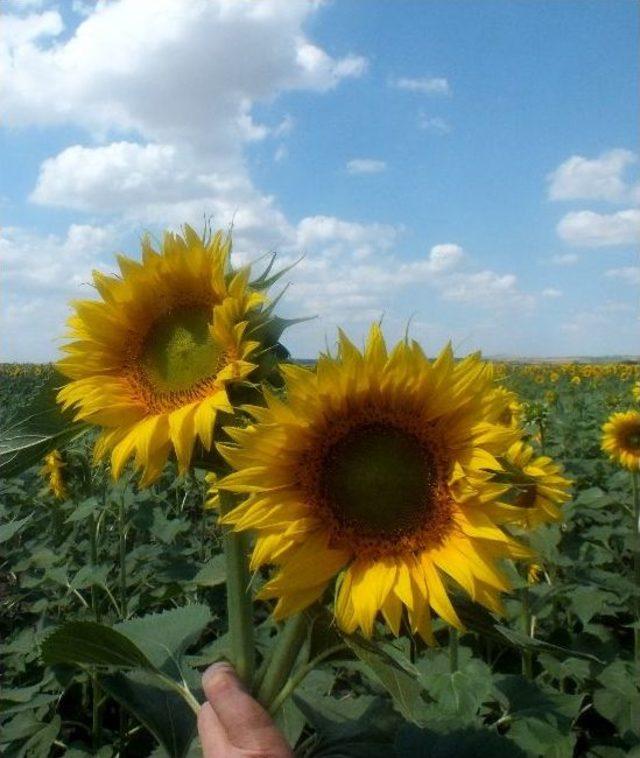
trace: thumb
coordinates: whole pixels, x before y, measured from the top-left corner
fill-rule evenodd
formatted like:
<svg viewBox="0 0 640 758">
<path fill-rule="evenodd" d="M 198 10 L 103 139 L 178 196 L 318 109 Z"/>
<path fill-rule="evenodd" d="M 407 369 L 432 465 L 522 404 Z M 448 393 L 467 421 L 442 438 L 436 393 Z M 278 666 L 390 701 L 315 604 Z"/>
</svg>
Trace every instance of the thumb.
<svg viewBox="0 0 640 758">
<path fill-rule="evenodd" d="M 208 702 L 203 706 L 199 720 L 199 728 L 206 758 L 216 758 L 226 754 L 222 752 L 207 752 L 207 736 L 212 733 L 215 743 L 222 747 L 221 739 L 226 737 L 227 745 L 239 750 L 238 755 L 259 755 L 263 758 L 292 758 L 293 754 L 284 738 L 266 711 L 248 692 L 228 663 L 219 663 L 212 666 L 204 672 L 202 679 L 203 688 Z M 207 705 L 211 707 L 211 712 L 206 711 Z M 208 735 L 203 735 L 203 726 Z"/>
</svg>

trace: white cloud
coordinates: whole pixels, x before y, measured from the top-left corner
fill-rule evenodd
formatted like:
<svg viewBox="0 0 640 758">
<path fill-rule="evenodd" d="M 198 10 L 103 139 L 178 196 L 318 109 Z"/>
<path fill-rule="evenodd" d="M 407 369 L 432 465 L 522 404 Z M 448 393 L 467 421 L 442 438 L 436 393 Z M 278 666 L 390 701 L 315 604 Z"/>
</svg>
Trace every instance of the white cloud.
<svg viewBox="0 0 640 758">
<path fill-rule="evenodd" d="M 442 77 L 428 77 L 412 78 L 402 77 L 393 81 L 393 84 L 396 88 L 408 91 L 431 95 L 450 95 L 451 89 L 448 80 Z"/>
<path fill-rule="evenodd" d="M 493 309 L 510 308 L 516 305 L 520 307 L 532 307 L 534 298 L 521 292 L 517 285 L 517 278 L 513 273 L 499 274 L 491 270 L 484 270 L 479 272 L 454 274 L 443 283 L 441 294 L 444 299 L 461 303 L 484 306 Z"/>
<path fill-rule="evenodd" d="M 93 268 L 100 265 L 100 256 L 112 247 L 117 236 L 114 227 L 103 227 L 84 224 L 71 224 L 64 238 L 56 235 L 39 236 L 18 227 L 5 227 L 0 242 L 0 255 L 3 271 L 3 283 L 8 292 L 26 294 L 40 290 L 43 294 L 55 291 L 56 297 L 62 292 L 69 294 L 79 283 L 88 281 Z"/>
<path fill-rule="evenodd" d="M 630 285 L 640 285 L 640 266 L 630 266 L 618 268 L 610 269 L 605 272 L 607 277 L 618 279 Z"/>
<path fill-rule="evenodd" d="M 432 247 L 429 254 L 429 263 L 433 272 L 443 272 L 451 269 L 455 267 L 460 263 L 464 256 L 463 248 L 458 245 L 453 243 L 441 243 Z"/>
<path fill-rule="evenodd" d="M 353 175 L 360 174 L 370 174 L 379 173 L 385 171 L 387 166 L 385 161 L 367 158 L 366 158 L 348 160 L 346 168 L 348 173 Z"/>
<path fill-rule="evenodd" d="M 567 253 L 565 254 L 560 254 L 552 256 L 550 260 L 554 265 L 563 266 L 570 266 L 575 264 L 579 260 L 579 256 L 574 253 Z"/>
<path fill-rule="evenodd" d="M 549 298 L 554 298 L 552 299 L 558 298 L 562 296 L 562 291 L 556 288 L 549 287 L 544 289 L 543 289 L 541 293 L 542 297 Z"/>
<path fill-rule="evenodd" d="M 437 116 L 433 117 L 421 112 L 419 116 L 418 124 L 421 129 L 431 132 L 435 134 L 442 135 L 449 133 L 451 129 L 448 123 L 442 118 Z"/>
<path fill-rule="evenodd" d="M 546 177 L 549 184 L 548 192 L 550 200 L 578 200 L 589 199 L 613 202 L 626 202 L 638 197 L 638 187 L 632 187 L 622 178 L 626 168 L 636 162 L 637 157 L 633 152 L 623 149 L 615 149 L 603 153 L 595 159 L 589 159 L 579 155 L 572 156 Z"/>
<path fill-rule="evenodd" d="M 239 0 L 184 3 L 180 0 L 119 0 L 97 4 L 69 38 L 54 45 L 37 43 L 39 35 L 59 36 L 62 27 L 58 13 L 50 12 L 17 20 L 8 15 L 3 19 L 4 30 L 0 62 L 4 71 L 3 118 L 10 125 L 71 123 L 87 127 L 99 135 L 115 130 L 136 132 L 147 141 L 163 143 L 185 140 L 221 154 L 233 150 L 237 156 L 240 142 L 255 137 L 255 131 L 246 128 L 252 102 L 270 100 L 279 92 L 298 89 L 327 91 L 346 78 L 361 76 L 366 69 L 366 59 L 351 54 L 341 59 L 334 59 L 304 36 L 303 25 L 316 6 L 299 0 Z M 7 24 L 23 29 L 16 35 L 6 33 Z"/>
<path fill-rule="evenodd" d="M 602 214 L 591 211 L 581 211 L 568 213 L 561 220 L 557 226 L 557 232 L 560 238 L 571 244 L 587 247 L 597 247 L 612 246 L 636 243 L 640 238 L 640 210 L 630 209 L 611 214 Z"/>
</svg>

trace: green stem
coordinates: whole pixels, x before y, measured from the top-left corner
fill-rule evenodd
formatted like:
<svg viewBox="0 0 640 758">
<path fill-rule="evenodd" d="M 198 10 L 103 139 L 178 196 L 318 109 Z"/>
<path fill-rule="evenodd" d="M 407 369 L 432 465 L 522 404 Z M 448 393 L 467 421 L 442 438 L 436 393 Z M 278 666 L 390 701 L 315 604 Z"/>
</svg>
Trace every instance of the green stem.
<svg viewBox="0 0 640 758">
<path fill-rule="evenodd" d="M 342 650 L 347 649 L 345 645 L 341 643 L 330 647 L 315 657 L 299 669 L 295 674 L 290 677 L 285 685 L 274 699 L 269 708 L 269 712 L 272 716 L 276 714 L 279 709 L 311 671 L 324 660 L 334 654 Z"/>
<path fill-rule="evenodd" d="M 127 586 L 126 557 L 126 517 L 124 492 L 119 501 L 118 519 L 119 541 L 119 554 L 120 574 L 119 578 L 120 588 L 120 600 L 121 616 L 123 620 L 126 620 L 128 613 Z"/>
<path fill-rule="evenodd" d="M 229 635 L 231 640 L 233 664 L 239 677 L 251 691 L 252 690 L 255 660 L 252 595 L 250 585 L 250 576 L 247 555 L 246 536 L 225 526 L 223 530 L 223 541 L 227 578 L 227 604 Z M 223 516 L 236 506 L 235 498 L 229 493 L 221 490 L 219 494 L 220 511 Z"/>
<path fill-rule="evenodd" d="M 531 615 L 529 591 L 527 587 L 523 587 L 521 594 L 523 611 L 522 620 L 524 634 L 529 637 L 531 633 Z M 522 649 L 522 675 L 529 679 L 533 679 L 533 656 L 531 650 L 527 649 Z"/>
<path fill-rule="evenodd" d="M 97 520 L 92 512 L 89 518 L 90 555 L 90 563 L 92 567 L 96 567 L 98 563 L 97 534 Z M 101 623 L 101 616 L 97 596 L 97 590 L 98 588 L 96 584 L 91 584 L 91 606 L 97 623 Z"/>
<path fill-rule="evenodd" d="M 267 667 L 257 695 L 258 699 L 265 707 L 269 708 L 289 677 L 301 649 L 306 639 L 310 623 L 310 617 L 308 613 L 302 612 L 289 619 L 279 635 L 270 660 Z"/>
<path fill-rule="evenodd" d="M 639 475 L 639 471 L 633 471 L 631 475 L 632 479 L 632 483 L 634 514 L 634 549 L 633 553 L 635 586 L 636 591 L 634 605 L 635 626 L 634 633 L 634 655 L 636 667 L 640 670 L 640 596 L 638 593 L 640 590 L 640 498 Z"/>
<path fill-rule="evenodd" d="M 99 677 L 95 668 L 91 674 L 92 704 L 92 744 L 94 752 L 100 748 L 101 731 L 100 708 L 100 690 Z M 90 563 L 92 567 L 97 566 L 98 562 L 97 539 L 97 521 L 94 514 L 91 512 L 89 519 L 90 557 Z M 101 616 L 98 604 L 97 591 L 97 585 L 91 584 L 91 605 L 94 616 L 97 623 L 101 623 Z"/>
<path fill-rule="evenodd" d="M 459 629 L 452 627 L 449 634 L 449 665 L 451 674 L 455 673 L 458 669 L 459 665 Z"/>
</svg>

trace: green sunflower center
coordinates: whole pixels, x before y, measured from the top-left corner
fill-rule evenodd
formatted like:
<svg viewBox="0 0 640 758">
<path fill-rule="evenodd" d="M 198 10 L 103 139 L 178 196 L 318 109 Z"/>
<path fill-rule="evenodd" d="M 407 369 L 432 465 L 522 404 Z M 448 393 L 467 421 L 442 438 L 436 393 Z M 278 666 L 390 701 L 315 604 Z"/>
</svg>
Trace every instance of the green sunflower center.
<svg viewBox="0 0 640 758">
<path fill-rule="evenodd" d="M 191 307 L 173 311 L 154 324 L 145 341 L 141 359 L 144 370 L 151 383 L 161 392 L 177 392 L 191 389 L 201 381 L 215 374 L 224 355 L 223 348 L 212 339 L 209 328 L 212 313 L 210 308 Z"/>
<path fill-rule="evenodd" d="M 359 527 L 366 534 L 406 533 L 422 524 L 436 494 L 437 472 L 434 460 L 416 437 L 403 430 L 380 424 L 369 424 L 351 430 L 330 447 L 323 462 L 321 484 L 324 496 L 339 521 L 346 525 Z"/>
</svg>

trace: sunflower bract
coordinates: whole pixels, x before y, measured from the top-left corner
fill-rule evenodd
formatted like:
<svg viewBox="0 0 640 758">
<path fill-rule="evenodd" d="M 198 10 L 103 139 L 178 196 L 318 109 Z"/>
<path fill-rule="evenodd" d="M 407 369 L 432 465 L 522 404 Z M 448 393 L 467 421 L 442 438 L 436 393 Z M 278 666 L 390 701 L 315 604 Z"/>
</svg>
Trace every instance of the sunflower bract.
<svg viewBox="0 0 640 758">
<path fill-rule="evenodd" d="M 249 269 L 233 272 L 229 266 L 230 238 L 219 233 L 201 238 L 193 229 L 185 225 L 183 236 L 166 232 L 160 250 L 156 251 L 147 237 L 142 242 L 142 262 L 119 256 L 120 277 L 93 272 L 94 283 L 101 299 L 76 301 L 69 323 L 69 341 L 63 348 L 66 355 L 58 364 L 60 371 L 72 380 L 59 391 L 58 398 L 64 408 L 74 407 L 77 418 L 102 428 L 95 450 L 97 460 L 110 453 L 113 476 L 117 478 L 130 458 L 143 473 L 141 485 L 149 484 L 160 475 L 171 451 L 175 452 L 181 472 L 187 470 L 197 438 L 208 451 L 212 444 L 214 422 L 219 411 L 233 411 L 227 392 L 228 384 L 245 379 L 256 366 L 251 357 L 260 343 L 251 339 L 249 325 L 264 303 L 264 295 L 249 287 Z"/>
<path fill-rule="evenodd" d="M 274 614 L 278 619 L 296 613 L 320 598 L 337 577 L 334 611 L 341 629 L 370 636 L 379 613 L 395 635 L 399 634 L 404 618 L 410 629 L 432 644 L 432 611 L 454 627 L 462 626 L 450 597 L 451 580 L 491 611 L 501 612 L 500 593 L 511 588 L 497 561 L 502 558 L 532 558 L 532 553 L 500 526 L 525 508 L 499 503 L 510 485 L 494 481 L 494 472 L 503 470 L 499 460 L 522 435 L 514 426 L 496 423 L 492 366 L 474 355 L 456 363 L 450 345 L 433 361 L 428 360 L 417 343 L 403 341 L 388 351 L 379 326 L 374 325 L 362 353 L 341 332 L 337 357 L 321 355 L 315 372 L 299 366 L 284 365 L 286 400 L 266 391 L 266 407 L 248 409 L 256 421 L 246 428 L 226 429 L 234 443 L 217 446 L 235 471 L 215 484 L 219 488 L 246 494 L 246 500 L 223 519 L 237 530 L 253 530 L 256 535 L 251 568 L 272 564 L 276 570 L 261 592 L 262 599 L 277 598 Z"/>
</svg>

